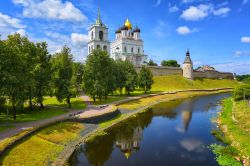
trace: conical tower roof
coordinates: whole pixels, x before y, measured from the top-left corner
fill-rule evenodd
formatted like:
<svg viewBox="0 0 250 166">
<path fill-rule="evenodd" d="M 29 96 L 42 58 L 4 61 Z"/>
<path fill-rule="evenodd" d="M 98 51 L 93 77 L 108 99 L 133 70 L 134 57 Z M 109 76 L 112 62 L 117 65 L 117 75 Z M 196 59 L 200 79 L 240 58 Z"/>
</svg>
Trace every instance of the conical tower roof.
<svg viewBox="0 0 250 166">
<path fill-rule="evenodd" d="M 186 57 L 184 61 L 184 63 L 187 63 L 192 64 L 192 60 L 191 59 L 189 49 L 186 53 Z"/>
</svg>

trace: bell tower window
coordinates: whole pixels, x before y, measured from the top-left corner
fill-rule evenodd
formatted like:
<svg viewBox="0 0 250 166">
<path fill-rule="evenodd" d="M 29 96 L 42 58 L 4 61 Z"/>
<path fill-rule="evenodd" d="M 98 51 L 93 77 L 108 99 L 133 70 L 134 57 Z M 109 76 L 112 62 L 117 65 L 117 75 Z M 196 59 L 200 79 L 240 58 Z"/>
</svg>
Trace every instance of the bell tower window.
<svg viewBox="0 0 250 166">
<path fill-rule="evenodd" d="M 103 31 L 99 31 L 99 38 L 102 42 L 103 40 Z"/>
<path fill-rule="evenodd" d="M 91 33 L 91 40 L 93 40 L 93 30 Z"/>
</svg>

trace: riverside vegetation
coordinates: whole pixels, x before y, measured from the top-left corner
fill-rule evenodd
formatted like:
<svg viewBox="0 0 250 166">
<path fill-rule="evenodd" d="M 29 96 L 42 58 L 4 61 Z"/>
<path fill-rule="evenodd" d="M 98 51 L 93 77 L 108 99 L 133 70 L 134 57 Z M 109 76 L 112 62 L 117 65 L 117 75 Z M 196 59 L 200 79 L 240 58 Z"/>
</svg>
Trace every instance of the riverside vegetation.
<svg viewBox="0 0 250 166">
<path fill-rule="evenodd" d="M 250 107 L 249 103 L 245 99 L 250 97 L 250 85 L 241 85 L 235 88 L 233 98 L 228 98 L 223 101 L 223 106 L 222 111 L 218 118 L 218 123 L 223 134 L 215 134 L 217 138 L 218 138 L 228 146 L 224 146 L 215 144 L 211 145 L 211 148 L 216 155 L 217 163 L 222 166 L 235 165 L 242 165 L 242 163 L 247 166 L 250 165 L 250 144 L 249 146 L 250 138 L 250 123 L 248 119 L 250 115 Z"/>
</svg>

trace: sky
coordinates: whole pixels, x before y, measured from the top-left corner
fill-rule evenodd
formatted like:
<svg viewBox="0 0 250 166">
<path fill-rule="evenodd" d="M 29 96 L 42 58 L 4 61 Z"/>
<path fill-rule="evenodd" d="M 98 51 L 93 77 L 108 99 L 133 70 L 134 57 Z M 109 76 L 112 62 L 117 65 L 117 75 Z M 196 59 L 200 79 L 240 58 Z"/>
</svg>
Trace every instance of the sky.
<svg viewBox="0 0 250 166">
<path fill-rule="evenodd" d="M 221 71 L 234 72 L 238 74 L 250 74 L 250 0 L 125 0 L 26 0 L 0 0 L 0 33 L 2 39 L 6 39 L 9 34 L 18 33 L 24 36 L 28 36 L 31 41 L 38 42 L 46 41 L 51 54 L 59 51 L 65 44 L 71 48 L 75 61 L 83 62 L 87 56 L 88 29 L 95 21 L 97 17 L 98 6 L 100 6 L 101 16 L 103 21 L 109 28 L 109 40 L 113 42 L 115 35 L 115 31 L 124 24 L 125 19 L 129 18 L 133 26 L 138 26 L 141 30 L 141 35 L 144 42 L 144 52 L 151 59 L 159 64 L 163 60 L 176 59 L 181 65 L 185 57 L 185 53 L 189 48 L 195 68 L 202 65 L 210 65 Z"/>
</svg>

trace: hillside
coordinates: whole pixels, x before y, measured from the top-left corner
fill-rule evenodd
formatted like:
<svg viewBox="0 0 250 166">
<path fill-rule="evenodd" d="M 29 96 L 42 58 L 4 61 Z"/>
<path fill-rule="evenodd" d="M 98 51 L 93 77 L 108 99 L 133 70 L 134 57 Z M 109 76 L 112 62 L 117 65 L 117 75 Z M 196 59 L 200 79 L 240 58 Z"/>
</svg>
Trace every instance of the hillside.
<svg viewBox="0 0 250 166">
<path fill-rule="evenodd" d="M 233 87 L 238 84 L 237 81 L 233 80 L 222 80 L 208 79 L 204 79 L 188 80 L 181 76 L 177 75 L 173 75 L 169 76 L 155 76 L 154 79 L 154 83 L 152 87 L 151 91 L 167 91 L 176 90 L 195 89 L 207 89 L 220 88 L 224 88 Z"/>
</svg>

